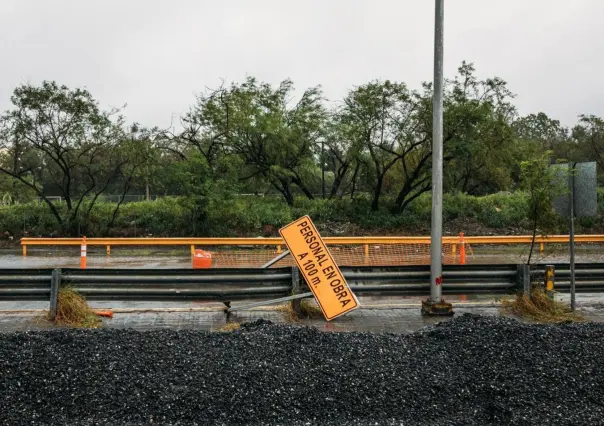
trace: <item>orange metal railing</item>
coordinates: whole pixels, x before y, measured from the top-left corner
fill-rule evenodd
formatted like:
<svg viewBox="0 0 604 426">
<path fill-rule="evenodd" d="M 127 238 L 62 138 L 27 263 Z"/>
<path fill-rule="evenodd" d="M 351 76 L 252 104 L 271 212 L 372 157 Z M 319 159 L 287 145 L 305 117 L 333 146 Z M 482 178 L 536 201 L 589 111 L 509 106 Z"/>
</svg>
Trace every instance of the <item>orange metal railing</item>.
<svg viewBox="0 0 604 426">
<path fill-rule="evenodd" d="M 272 246 L 284 248 L 285 244 L 281 238 L 262 238 L 257 238 L 86 238 L 86 244 L 92 246 L 154 246 Z M 416 237 L 327 237 L 323 238 L 327 245 L 377 245 L 400 244 L 430 244 L 430 237 L 420 236 Z M 476 245 L 480 244 L 491 245 L 520 244 L 530 244 L 533 238 L 527 234 L 523 236 L 464 236 L 465 243 Z M 27 255 L 27 246 L 80 246 L 83 238 L 22 238 L 23 255 Z M 538 236 L 535 241 L 541 244 L 554 243 L 569 243 L 569 235 L 552 235 L 543 237 Z M 574 240 L 578 243 L 604 243 L 604 235 L 576 235 Z M 443 236 L 443 244 L 459 244 L 461 236 Z"/>
<path fill-rule="evenodd" d="M 215 267 L 245 266 L 259 266 L 285 250 L 284 241 L 280 238 L 85 238 L 23 238 L 21 242 L 23 255 L 27 255 L 28 247 L 43 246 L 105 246 L 107 255 L 111 255 L 111 247 L 130 247 L 189 246 L 192 256 L 196 248 L 212 249 Z M 381 265 L 422 264 L 429 260 L 430 237 L 325 237 L 325 241 L 332 251 L 335 258 L 340 264 L 355 265 Z M 466 256 L 466 249 L 474 245 L 495 245 L 530 244 L 532 240 L 531 236 L 466 236 L 462 233 L 458 236 L 443 236 L 443 262 L 449 264 L 465 264 Z M 561 244 L 570 242 L 568 235 L 554 235 L 545 237 L 537 237 L 540 252 L 543 253 L 545 244 Z M 575 237 L 577 243 L 604 243 L 604 235 L 579 235 Z M 288 260 L 284 259 L 281 264 L 288 264 Z"/>
</svg>

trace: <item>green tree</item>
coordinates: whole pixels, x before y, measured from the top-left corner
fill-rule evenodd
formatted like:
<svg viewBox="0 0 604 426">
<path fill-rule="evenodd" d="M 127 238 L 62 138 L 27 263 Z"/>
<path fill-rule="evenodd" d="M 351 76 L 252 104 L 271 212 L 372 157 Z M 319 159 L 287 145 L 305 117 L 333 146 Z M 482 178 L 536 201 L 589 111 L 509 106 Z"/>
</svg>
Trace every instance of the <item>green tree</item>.
<svg viewBox="0 0 604 426">
<path fill-rule="evenodd" d="M 0 118 L 0 147 L 15 160 L 10 167 L 5 163 L 0 165 L 0 171 L 29 188 L 46 203 L 63 231 L 69 233 L 75 232 L 81 207 L 87 199 L 88 213 L 98 198 L 122 173 L 132 157 L 119 148 L 120 141 L 124 139 L 123 121 L 116 110 L 102 111 L 90 93 L 83 89 L 71 89 L 46 81 L 40 86 L 23 85 L 15 89 L 11 99 L 13 107 Z M 37 170 L 42 170 L 46 178 L 64 199 L 66 209 L 60 209 L 46 194 L 39 183 L 32 179 Z"/>
<path fill-rule="evenodd" d="M 195 119 L 190 116 L 186 121 L 195 123 L 196 135 L 195 140 L 199 141 L 200 151 L 207 160 L 210 152 L 216 152 L 217 144 L 227 155 L 235 155 L 241 159 L 240 180 L 245 181 L 259 176 L 275 188 L 284 198 L 288 204 L 293 205 L 294 197 L 293 187 L 299 188 L 309 199 L 313 198 L 311 182 L 317 177 L 317 166 L 314 156 L 325 125 L 326 115 L 321 90 L 317 87 L 305 90 L 297 103 L 293 103 L 294 93 L 293 83 L 286 79 L 277 88 L 249 77 L 243 84 L 233 84 L 229 89 L 220 89 L 219 93 L 200 97 L 193 114 Z"/>
<path fill-rule="evenodd" d="M 532 225 L 532 241 L 527 263 L 530 264 L 535 245 L 535 241 L 538 231 L 544 235 L 554 231 L 558 222 L 558 217 L 553 208 L 554 200 L 565 193 L 565 182 L 568 176 L 562 176 L 558 170 L 550 166 L 552 151 L 547 151 L 538 158 L 522 162 L 520 166 L 521 168 L 521 189 L 525 190 L 529 196 L 529 207 L 527 216 Z"/>
<path fill-rule="evenodd" d="M 339 195 L 343 195 L 346 190 L 350 187 L 354 187 L 359 174 L 359 169 L 361 166 L 361 160 L 360 156 L 363 150 L 363 145 L 361 140 L 356 136 L 354 126 L 349 123 L 346 116 L 335 113 L 332 116 L 327 127 L 325 138 L 322 142 L 322 158 L 319 159 L 326 164 L 326 170 L 333 174 L 333 180 L 329 191 L 328 198 L 332 199 Z"/>
<path fill-rule="evenodd" d="M 137 124 L 133 124 L 128 135 L 124 136 L 115 150 L 123 165 L 117 170 L 117 174 L 104 191 L 118 195 L 118 200 L 114 207 L 110 221 L 106 224 L 107 232 L 114 226 L 121 207 L 126 199 L 126 195 L 134 188 L 146 191 L 146 198 L 149 199 L 150 187 L 157 182 L 157 173 L 161 152 L 154 141 L 155 131 L 139 127 Z M 87 202 L 88 206 L 85 217 L 85 222 L 87 222 L 97 197 Z"/>
<path fill-rule="evenodd" d="M 578 154 L 577 145 L 571 141 L 569 129 L 563 126 L 560 121 L 551 118 L 543 112 L 532 114 L 519 118 L 512 124 L 517 138 L 525 144 L 534 144 L 540 152 L 550 151 L 552 154 L 552 162 L 559 160 L 576 160 Z"/>
<path fill-rule="evenodd" d="M 582 154 L 580 160 L 596 161 L 600 171 L 604 170 L 604 120 L 594 115 L 581 115 L 578 124 L 572 129 L 572 137 L 574 142 Z"/>
<path fill-rule="evenodd" d="M 216 171 L 220 157 L 229 151 L 225 149 L 231 134 L 232 118 L 229 96 L 231 92 L 223 86 L 216 90 L 209 90 L 205 93 L 197 94 L 197 101 L 183 117 L 181 121 L 184 130 L 174 139 L 186 148 L 181 153 L 191 148 L 203 158 L 211 171 Z"/>
<path fill-rule="evenodd" d="M 407 86 L 402 83 L 393 82 L 387 81 L 375 81 L 356 88 L 349 93 L 344 100 L 338 120 L 344 130 L 340 138 L 345 138 L 353 149 L 357 160 L 359 150 L 366 153 L 366 164 L 374 178 L 371 206 L 373 210 L 378 210 L 386 176 L 399 161 L 404 160 L 403 168 L 408 173 L 414 173 L 406 168 L 407 163 L 416 151 L 423 149 L 425 140 L 416 134 L 417 94 L 408 90 Z"/>
<path fill-rule="evenodd" d="M 543 151 L 548 150 L 553 152 L 557 144 L 568 138 L 568 129 L 561 125 L 560 121 L 551 118 L 542 112 L 521 117 L 514 122 L 514 130 L 519 138 L 539 142 L 542 146 Z"/>
<path fill-rule="evenodd" d="M 481 195 L 509 188 L 511 184 L 510 167 L 514 160 L 513 156 L 514 134 L 511 124 L 515 114 L 515 109 L 511 103 L 513 95 L 509 90 L 505 81 L 497 77 L 483 80 L 476 78 L 474 64 L 463 62 L 454 80 L 447 82 L 447 93 L 445 103 L 445 132 L 450 138 L 446 148 L 446 155 L 450 160 L 445 171 L 446 181 L 446 189 L 457 190 L 474 195 Z"/>
</svg>

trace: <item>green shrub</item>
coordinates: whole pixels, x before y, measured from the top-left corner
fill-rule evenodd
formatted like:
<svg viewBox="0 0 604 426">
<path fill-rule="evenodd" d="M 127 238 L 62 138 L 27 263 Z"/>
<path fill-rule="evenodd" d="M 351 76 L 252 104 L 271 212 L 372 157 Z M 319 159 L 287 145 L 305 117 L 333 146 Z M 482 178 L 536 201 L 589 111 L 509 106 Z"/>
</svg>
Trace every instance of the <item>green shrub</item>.
<svg viewBox="0 0 604 426">
<path fill-rule="evenodd" d="M 429 229 L 431 214 L 431 194 L 425 193 L 416 199 L 400 214 L 393 214 L 387 207 L 392 205 L 392 200 L 385 198 L 379 211 L 373 212 L 370 207 L 370 197 L 362 195 L 353 200 L 347 198 L 330 200 L 297 198 L 291 208 L 279 197 L 240 197 L 224 194 L 201 199 L 190 197 L 167 197 L 156 200 L 127 203 L 121 205 L 113 227 L 109 227 L 116 204 L 104 201 L 96 203 L 89 216 L 85 217 L 87 208 L 83 206 L 78 219 L 80 233 L 90 237 L 109 236 L 128 237 L 152 235 L 160 237 L 197 236 L 256 236 L 266 234 L 268 229 L 272 235 L 280 227 L 303 215 L 309 215 L 317 223 L 332 223 L 351 224 L 364 230 L 376 232 L 409 229 L 419 232 Z M 456 219 L 474 220 L 490 228 L 520 227 L 527 228 L 531 225 L 527 222 L 528 195 L 522 192 L 500 193 L 479 197 L 458 193 L 444 195 L 443 218 L 446 223 Z M 19 239 L 25 232 L 30 236 L 61 236 L 57 221 L 45 203 L 31 202 L 26 204 L 0 206 L 0 233 L 8 232 Z M 600 229 L 604 224 L 602 216 L 590 218 L 578 218 L 577 223 L 578 231 Z M 604 189 L 598 189 L 598 204 L 600 212 L 604 211 Z M 567 219 L 559 217 L 559 232 L 568 232 Z M 65 203 L 58 203 L 57 207 L 64 217 L 66 207 Z"/>
<path fill-rule="evenodd" d="M 248 197 L 242 198 L 231 197 L 222 199 L 212 199 L 208 205 L 206 229 L 209 236 L 235 236 L 244 234 L 257 235 L 263 232 L 263 227 L 268 225 L 278 229 L 293 220 L 291 209 L 280 198 L 262 197 Z"/>
<path fill-rule="evenodd" d="M 121 206 L 113 228 L 115 232 L 124 236 L 136 236 L 151 235 L 159 237 L 166 236 L 181 236 L 190 234 L 196 224 L 193 220 L 193 213 L 187 208 L 185 200 L 182 198 L 165 197 L 154 201 L 145 201 L 128 203 Z M 107 226 L 114 208 L 107 210 L 103 208 L 104 216 L 101 221 Z M 95 211 L 99 210 L 99 206 L 95 206 Z"/>
<path fill-rule="evenodd" d="M 501 193 L 493 194 L 481 197 L 472 196 L 460 193 L 450 194 L 445 194 L 443 202 L 443 220 L 448 221 L 460 218 L 471 219 L 476 220 L 488 227 L 499 228 L 510 226 L 526 226 L 526 221 L 527 197 L 525 193 L 521 192 L 513 193 Z"/>
<path fill-rule="evenodd" d="M 48 236 L 59 229 L 58 222 L 45 203 L 37 202 L 32 202 L 24 204 L 18 204 L 0 207 L 0 229 L 2 233 L 7 232 L 18 238 L 24 235 L 33 236 Z M 59 203 L 57 207 L 60 211 L 64 211 L 65 206 Z"/>
</svg>

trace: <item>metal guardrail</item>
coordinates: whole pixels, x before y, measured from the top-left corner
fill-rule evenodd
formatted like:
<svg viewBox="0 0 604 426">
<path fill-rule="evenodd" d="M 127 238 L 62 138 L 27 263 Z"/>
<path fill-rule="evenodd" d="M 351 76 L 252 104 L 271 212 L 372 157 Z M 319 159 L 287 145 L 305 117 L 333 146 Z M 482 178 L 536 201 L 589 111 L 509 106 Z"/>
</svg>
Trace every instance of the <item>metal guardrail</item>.
<svg viewBox="0 0 604 426">
<path fill-rule="evenodd" d="M 85 297 L 92 300 L 185 300 L 189 299 L 209 301 L 211 300 L 226 301 L 259 298 L 279 297 L 291 294 L 292 284 L 292 272 L 290 267 L 263 270 L 255 269 L 208 269 L 202 270 L 180 269 L 163 270 L 143 269 L 117 269 L 63 270 L 62 281 L 66 284 L 72 286 Z"/>
<path fill-rule="evenodd" d="M 415 295 L 428 294 L 430 287 L 430 266 L 425 264 L 420 266 L 366 267 L 340 267 L 351 288 L 358 295 Z M 449 265 L 443 265 L 443 294 L 495 293 L 507 293 L 517 289 L 518 273 L 517 265 L 473 265 L 469 266 Z"/>
<path fill-rule="evenodd" d="M 56 292 L 60 283 L 73 287 L 88 299 L 99 300 L 173 301 L 178 300 L 221 301 L 228 305 L 232 301 L 255 299 L 281 298 L 307 291 L 304 285 L 300 285 L 298 271 L 294 268 L 220 269 L 72 269 L 56 270 L 46 269 L 0 269 L 0 300 L 47 300 L 56 306 Z M 422 266 L 366 267 L 345 267 L 341 268 L 352 290 L 359 296 L 375 295 L 382 296 L 428 294 L 430 278 L 429 265 Z M 503 265 L 445 265 L 443 269 L 444 279 L 443 294 L 495 293 L 509 293 L 522 289 L 521 265 Z M 577 291 L 588 292 L 604 291 L 604 264 L 576 264 Z M 556 291 L 569 291 L 569 264 L 555 264 Z M 533 273 L 543 277 L 544 264 L 533 267 Z"/>
</svg>

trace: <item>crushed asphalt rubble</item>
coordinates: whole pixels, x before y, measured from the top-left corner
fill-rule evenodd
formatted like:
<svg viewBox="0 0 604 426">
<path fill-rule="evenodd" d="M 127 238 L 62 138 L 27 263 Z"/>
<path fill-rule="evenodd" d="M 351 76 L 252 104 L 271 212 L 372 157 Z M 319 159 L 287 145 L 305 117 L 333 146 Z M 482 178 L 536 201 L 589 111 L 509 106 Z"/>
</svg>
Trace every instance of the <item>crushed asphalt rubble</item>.
<svg viewBox="0 0 604 426">
<path fill-rule="evenodd" d="M 512 319 L 465 314 L 410 335 L 366 333 L 325 333 L 309 327 L 277 325 L 261 320 L 243 325 L 235 332 L 209 332 L 162 330 L 141 332 L 126 330 L 57 330 L 0 334 L 0 425 L 209 425 L 480 425 L 499 424 L 592 425 L 604 423 L 604 325 L 593 323 L 531 326 Z"/>
</svg>

